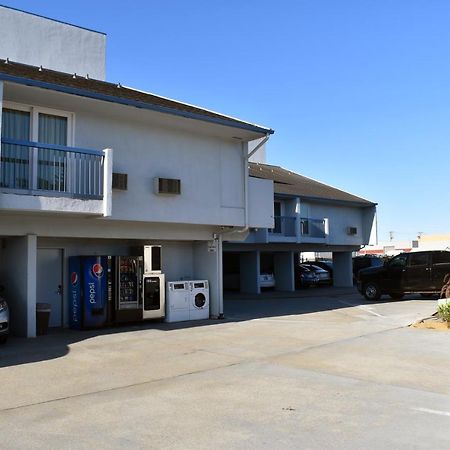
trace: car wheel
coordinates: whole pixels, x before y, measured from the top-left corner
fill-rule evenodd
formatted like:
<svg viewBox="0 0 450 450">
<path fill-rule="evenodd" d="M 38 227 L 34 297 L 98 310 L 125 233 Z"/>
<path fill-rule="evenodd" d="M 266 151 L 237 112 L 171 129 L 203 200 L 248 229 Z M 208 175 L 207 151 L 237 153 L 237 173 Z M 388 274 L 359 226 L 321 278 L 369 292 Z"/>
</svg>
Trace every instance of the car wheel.
<svg viewBox="0 0 450 450">
<path fill-rule="evenodd" d="M 0 336 L 0 344 L 4 344 L 6 343 L 8 339 L 8 335 L 2 335 L 4 336 Z"/>
<path fill-rule="evenodd" d="M 372 301 L 378 300 L 381 296 L 381 292 L 377 284 L 370 282 L 365 285 L 363 290 L 364 296 L 367 300 Z"/>
<path fill-rule="evenodd" d="M 432 293 L 420 293 L 420 296 L 424 298 L 429 298 L 433 297 L 434 294 Z"/>
<path fill-rule="evenodd" d="M 450 298 L 450 283 L 446 288 L 444 293 L 444 297 L 442 298 Z"/>
<path fill-rule="evenodd" d="M 403 293 L 390 293 L 389 296 L 393 299 L 401 299 L 403 298 L 405 294 Z"/>
</svg>

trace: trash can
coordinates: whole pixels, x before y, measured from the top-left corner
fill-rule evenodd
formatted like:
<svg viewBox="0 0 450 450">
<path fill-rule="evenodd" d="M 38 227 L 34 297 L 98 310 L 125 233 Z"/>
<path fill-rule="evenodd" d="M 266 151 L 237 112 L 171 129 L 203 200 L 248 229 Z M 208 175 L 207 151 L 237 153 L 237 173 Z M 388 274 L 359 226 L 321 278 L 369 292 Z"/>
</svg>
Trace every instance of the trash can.
<svg viewBox="0 0 450 450">
<path fill-rule="evenodd" d="M 48 331 L 49 318 L 51 310 L 51 305 L 47 303 L 36 303 L 36 329 L 37 335 L 46 335 Z"/>
</svg>

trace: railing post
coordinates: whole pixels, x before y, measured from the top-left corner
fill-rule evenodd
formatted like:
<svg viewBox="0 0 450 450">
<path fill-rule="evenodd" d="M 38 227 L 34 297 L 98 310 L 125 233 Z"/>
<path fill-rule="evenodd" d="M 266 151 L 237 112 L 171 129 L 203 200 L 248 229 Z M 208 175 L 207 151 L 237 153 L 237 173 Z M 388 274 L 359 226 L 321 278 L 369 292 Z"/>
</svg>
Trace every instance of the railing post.
<svg viewBox="0 0 450 450">
<path fill-rule="evenodd" d="M 329 233 L 329 220 L 328 218 L 324 218 L 324 232 L 325 236 L 324 236 L 328 243 Z"/>
<path fill-rule="evenodd" d="M 113 150 L 109 148 L 103 150 L 104 155 L 103 170 L 103 216 L 107 217 L 111 216 L 112 212 L 112 184 L 113 162 Z"/>
</svg>

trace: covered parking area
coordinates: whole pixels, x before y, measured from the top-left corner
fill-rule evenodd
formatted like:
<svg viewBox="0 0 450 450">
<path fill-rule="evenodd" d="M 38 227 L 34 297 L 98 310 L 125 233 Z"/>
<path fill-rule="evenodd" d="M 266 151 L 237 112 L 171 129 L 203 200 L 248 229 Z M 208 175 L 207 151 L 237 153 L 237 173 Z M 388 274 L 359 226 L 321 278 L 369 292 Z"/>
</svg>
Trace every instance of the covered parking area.
<svg viewBox="0 0 450 450">
<path fill-rule="evenodd" d="M 296 292 L 296 273 L 295 266 L 298 261 L 298 256 L 301 252 L 322 251 L 332 252 L 333 266 L 333 287 L 353 287 L 352 268 L 352 252 L 360 248 L 344 246 L 325 246 L 321 247 L 306 245 L 269 244 L 261 245 L 243 245 L 225 244 L 223 255 L 223 280 L 224 290 L 250 294 L 260 294 L 264 288 L 263 274 L 273 274 L 274 278 L 273 290 L 284 292 Z"/>
</svg>

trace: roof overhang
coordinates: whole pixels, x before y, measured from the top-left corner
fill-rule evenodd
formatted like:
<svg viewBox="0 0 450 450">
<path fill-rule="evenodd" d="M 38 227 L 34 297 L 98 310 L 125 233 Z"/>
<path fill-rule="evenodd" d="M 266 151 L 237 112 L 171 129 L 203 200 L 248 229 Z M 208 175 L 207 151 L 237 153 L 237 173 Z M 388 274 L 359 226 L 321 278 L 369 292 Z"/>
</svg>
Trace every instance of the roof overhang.
<svg viewBox="0 0 450 450">
<path fill-rule="evenodd" d="M 176 116 L 210 123 L 244 130 L 263 135 L 270 135 L 274 133 L 273 129 L 263 127 L 249 123 L 236 121 L 231 119 L 208 116 L 192 112 L 183 111 L 168 107 L 115 96 L 109 95 L 75 87 L 62 85 L 34 79 L 21 77 L 0 72 L 0 81 L 10 82 L 21 85 L 35 87 L 54 91 L 88 98 L 143 109 Z"/>
</svg>

